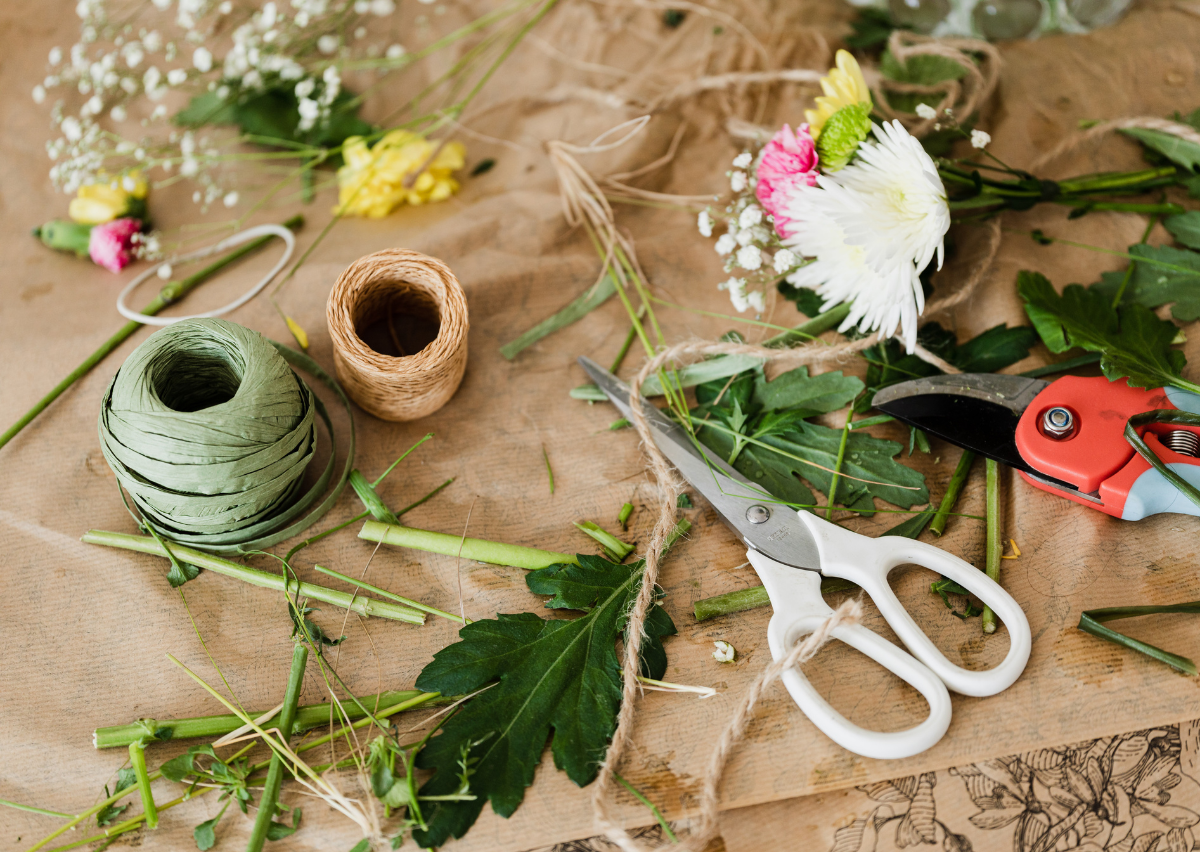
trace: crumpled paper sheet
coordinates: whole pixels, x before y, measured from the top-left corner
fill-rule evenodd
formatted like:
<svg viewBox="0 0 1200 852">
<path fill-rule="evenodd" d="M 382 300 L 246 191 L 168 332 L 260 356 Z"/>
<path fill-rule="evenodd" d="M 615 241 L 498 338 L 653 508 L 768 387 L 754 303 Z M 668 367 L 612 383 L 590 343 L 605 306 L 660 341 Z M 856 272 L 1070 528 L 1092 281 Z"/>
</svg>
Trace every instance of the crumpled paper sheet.
<svg viewBox="0 0 1200 852">
<path fill-rule="evenodd" d="M 656 498 L 632 432 L 606 432 L 615 410 L 568 399 L 566 390 L 584 380 L 575 356 L 611 360 L 629 325 L 617 300 L 507 363 L 497 348 L 592 284 L 598 263 L 584 236 L 566 229 L 542 142 L 558 138 L 584 143 L 638 111 L 563 96 L 564 85 L 611 86 L 611 78 L 562 63 L 560 54 L 635 69 L 656 56 L 665 64 L 653 82 L 659 91 L 698 73 L 756 66 L 754 52 L 723 48 L 707 68 L 696 60 L 714 24 L 696 13 L 680 32 L 662 30 L 657 11 L 573 3 L 556 9 L 531 40 L 499 75 L 472 128 L 512 144 L 468 138 L 469 165 L 492 156 L 499 164 L 447 204 L 401 211 L 386 220 L 341 222 L 282 294 L 284 308 L 309 331 L 314 358 L 332 366 L 323 302 L 338 273 L 356 257 L 391 245 L 418 249 L 448 261 L 466 289 L 472 318 L 470 363 L 460 392 L 441 412 L 419 423 L 389 424 L 360 413 L 358 466 L 372 478 L 427 430 L 437 435 L 391 475 L 381 492 L 393 508 L 407 504 L 452 475 L 457 482 L 406 518 L 411 525 L 452 533 L 476 536 L 558 550 L 594 549 L 570 522 L 587 519 L 612 527 L 621 503 L 635 503 L 629 538 L 646 540 Z M 0 798 L 73 813 L 91 806 L 126 756 L 92 749 L 91 730 L 144 717 L 171 718 L 224 711 L 165 658 L 170 652 L 211 682 L 218 682 L 162 560 L 80 544 L 87 528 L 134 531 L 97 444 L 95 420 L 101 393 L 123 359 L 149 332 L 139 332 L 0 452 L 0 594 L 6 617 L 0 700 Z M 1004 564 L 1002 581 L 1028 612 L 1035 643 L 1027 672 L 1006 694 L 985 700 L 955 696 L 953 726 L 935 749 L 903 761 L 875 761 L 848 754 L 817 733 L 780 689 L 769 692 L 727 772 L 722 799 L 731 809 L 837 790 L 1195 717 L 1196 682 L 1074 630 L 1081 609 L 1128 603 L 1167 603 L 1200 597 L 1193 518 L 1168 516 L 1128 525 L 1033 489 L 1006 472 L 1004 530 L 1024 554 Z M 35 244 L 27 229 L 66 210 L 46 179 L 47 114 L 27 100 L 51 45 L 71 45 L 78 33 L 69 3 L 57 15 L 27 4 L 3 7 L 0 121 L 4 129 L 2 254 L 7 267 L 0 321 L 0 424 L 12 422 L 122 323 L 111 305 L 124 279 Z M 690 613 L 694 600 L 756 583 L 739 544 L 704 506 L 685 512 L 696 528 L 665 564 L 661 579 L 679 635 L 668 642 L 670 681 L 716 686 L 712 700 L 649 692 L 640 703 L 634 742 L 620 772 L 676 819 L 692 813 L 709 751 L 745 688 L 767 662 L 766 608 L 698 625 Z M 1200 105 L 1196 68 L 1200 19 L 1161 4 L 1137 8 L 1118 26 L 1084 37 L 1055 37 L 1003 46 L 1007 64 L 997 100 L 983 122 L 1003 160 L 1025 165 L 1084 119 L 1167 113 Z M 275 706 L 285 686 L 291 642 L 284 603 L 269 593 L 207 573 L 183 588 L 191 614 L 239 699 L 250 709 Z M 721 192 L 728 161 L 740 150 L 721 129 L 726 107 L 767 125 L 798 120 L 807 98 L 793 85 L 769 97 L 719 93 L 662 113 L 634 143 L 586 164 L 599 174 L 638 167 L 663 154 L 683 114 L 689 123 L 676 160 L 639 184 L 665 193 Z M 1038 246 L 1022 233 L 1032 228 L 1117 250 L 1138 239 L 1141 218 L 1097 213 L 1069 225 L 1061 208 L 1009 217 L 999 262 L 983 289 L 954 319 L 961 336 L 1024 319 L 1013 291 L 1017 269 L 1039 268 L 1057 284 L 1092 281 L 1121 260 L 1075 248 Z M 728 314 L 719 261 L 687 213 L 622 205 L 616 211 L 658 293 L 673 301 Z M 454 611 L 460 573 L 467 616 L 542 609 L 519 571 L 381 547 L 367 579 Z M 433 618 L 424 628 L 352 619 L 325 607 L 316 617 L 328 632 L 350 637 L 328 656 L 358 693 L 409 686 L 434 652 L 455 639 L 454 625 Z M 519 810 L 506 821 L 486 811 L 458 849 L 521 850 L 594 834 L 589 799 L 546 759 Z M 808 667 L 812 678 L 850 718 L 897 730 L 924 713 L 918 697 L 835 646 Z M 769 34 L 770 61 L 821 68 L 848 12 L 833 3 L 790 8 L 791 25 L 767 29 L 769 7 L 750 4 L 738 20 Z M 911 571 L 896 586 L 939 645 L 967 665 L 987 666 L 1005 653 L 1006 633 L 982 638 L 977 623 L 959 624 L 925 588 L 929 576 Z M 304 807 L 304 828 L 277 849 L 347 849 L 358 840 L 355 826 L 289 787 L 283 801 Z M 349 530 L 304 551 L 296 564 L 302 579 L 318 580 L 314 562 L 357 575 L 373 552 Z M 211 795 L 167 812 L 147 848 L 191 849 L 191 829 L 220 808 Z M 177 314 L 225 303 L 273 262 L 273 248 L 171 309 Z M 1114 139 L 1079 153 L 1053 175 L 1138 165 L 1133 145 Z M 0 848 L 21 849 L 59 825 L 54 819 L 0 808 Z M 661 307 L 667 339 L 713 338 L 735 323 Z M 228 214 L 200 217 L 182 190 L 153 194 L 151 208 L 163 229 Z M 1130 626 L 1140 638 L 1194 655 L 1185 618 Z M 954 519 L 940 545 L 981 565 L 983 524 Z M 936 442 L 932 454 L 908 461 L 926 472 L 936 500 L 959 452 Z M 231 318 L 283 341 L 287 330 L 261 297 Z M 938 280 L 947 287 L 970 267 L 981 233 L 962 228 L 957 259 Z M 242 844 L 250 822 L 230 812 L 217 830 L 222 849 Z M 306 208 L 305 245 L 327 220 L 331 195 Z M 648 812 L 622 792 L 616 809 L 631 826 L 650 824 Z M 740 651 L 737 665 L 718 665 L 710 656 L 714 639 L 728 640 Z M 982 514 L 982 474 L 975 472 L 959 508 Z M 885 514 L 846 526 L 873 535 L 898 520 Z M 360 511 L 348 492 L 319 530 Z M 324 687 L 311 669 L 302 700 L 321 701 Z M 180 743 L 152 747 L 152 764 L 182 751 Z M 607 25 L 625 19 L 652 34 L 644 39 Z M 769 319 L 794 324 L 796 312 L 781 301 Z M 547 490 L 542 446 L 555 470 L 556 493 Z M 179 794 L 175 785 L 159 783 L 159 799 Z M 885 426 L 876 433 L 903 440 L 906 432 Z M 810 32 L 795 25 L 807 14 L 819 26 Z M 868 625 L 887 632 L 869 607 Z M 1185 351 L 1198 363 L 1195 335 Z"/>
</svg>

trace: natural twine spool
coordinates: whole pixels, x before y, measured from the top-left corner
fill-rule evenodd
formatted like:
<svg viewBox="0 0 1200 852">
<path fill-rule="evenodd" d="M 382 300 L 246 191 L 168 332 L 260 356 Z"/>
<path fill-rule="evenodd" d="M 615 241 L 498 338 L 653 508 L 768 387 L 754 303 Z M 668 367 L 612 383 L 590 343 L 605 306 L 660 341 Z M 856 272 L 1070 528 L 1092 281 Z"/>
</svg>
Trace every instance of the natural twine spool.
<svg viewBox="0 0 1200 852">
<path fill-rule="evenodd" d="M 456 391 L 462 379 L 467 361 L 468 310 L 465 295 L 451 270 L 442 261 L 411 250 L 389 249 L 360 258 L 344 271 L 334 286 L 327 304 L 327 319 L 332 340 L 337 375 L 350 397 L 369 413 L 389 421 L 411 421 L 428 415 L 442 407 Z M 361 339 L 358 331 L 397 312 L 436 316 L 439 328 L 435 340 L 415 354 L 394 357 L 375 351 Z"/>
</svg>

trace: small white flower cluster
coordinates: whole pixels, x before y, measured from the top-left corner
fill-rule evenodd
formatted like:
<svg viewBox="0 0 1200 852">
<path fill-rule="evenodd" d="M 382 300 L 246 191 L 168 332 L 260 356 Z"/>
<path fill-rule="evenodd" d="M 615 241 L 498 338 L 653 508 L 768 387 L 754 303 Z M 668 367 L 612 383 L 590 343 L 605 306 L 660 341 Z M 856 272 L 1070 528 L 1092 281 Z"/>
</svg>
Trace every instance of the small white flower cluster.
<svg viewBox="0 0 1200 852">
<path fill-rule="evenodd" d="M 782 246 L 771 219 L 759 205 L 755 196 L 756 180 L 753 175 L 754 158 L 750 152 L 743 152 L 734 159 L 728 175 L 734 196 L 732 202 L 719 212 L 707 209 L 699 214 L 697 225 L 702 236 L 711 237 L 718 220 L 724 222 L 727 231 L 717 239 L 714 247 L 717 254 L 725 258 L 725 269 L 732 277 L 717 285 L 719 289 L 727 291 L 734 307 L 740 313 L 753 308 L 760 316 L 765 310 L 765 295 L 768 287 L 796 268 L 800 261 L 793 252 Z"/>
<path fill-rule="evenodd" d="M 381 72 L 407 61 L 404 47 L 388 39 L 368 40 L 368 23 L 394 15 L 397 0 L 154 0 L 146 5 L 130 0 L 79 0 L 75 8 L 81 22 L 80 41 L 66 50 L 57 46 L 49 52 L 47 76 L 31 90 L 34 102 L 48 105 L 59 134 L 45 146 L 52 161 L 51 180 L 68 194 L 101 175 L 159 168 L 199 181 L 201 188 L 193 197 L 203 204 L 232 197 L 217 185 L 227 159 L 217 148 L 190 134 L 168 134 L 161 130 L 169 116 L 165 96 L 176 90 L 195 96 L 207 93 L 217 99 L 212 110 L 267 89 L 291 88 L 299 104 L 299 131 L 313 131 L 329 120 L 332 106 L 343 89 L 342 68 L 350 59 Z M 143 127 L 131 140 L 125 135 L 132 118 Z M 352 32 L 356 41 L 369 40 L 361 46 L 348 44 Z"/>
</svg>

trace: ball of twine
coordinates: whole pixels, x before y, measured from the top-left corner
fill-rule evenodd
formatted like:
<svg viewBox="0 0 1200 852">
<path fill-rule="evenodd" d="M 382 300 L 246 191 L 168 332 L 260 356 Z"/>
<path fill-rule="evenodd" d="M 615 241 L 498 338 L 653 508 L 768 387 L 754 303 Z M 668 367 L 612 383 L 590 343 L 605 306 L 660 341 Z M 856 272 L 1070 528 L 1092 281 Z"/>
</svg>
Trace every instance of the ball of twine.
<svg viewBox="0 0 1200 852">
<path fill-rule="evenodd" d="M 189 319 L 156 332 L 132 353 L 113 379 L 105 395 L 99 417 L 101 448 L 122 487 L 129 493 L 146 521 L 176 541 L 205 548 L 231 546 L 258 540 L 295 520 L 321 493 L 329 473 L 301 497 L 304 474 L 316 450 L 316 399 L 272 344 L 257 332 L 220 319 Z"/>
<path fill-rule="evenodd" d="M 336 373 L 351 398 L 370 414 L 389 421 L 411 421 L 428 415 L 442 407 L 456 391 L 462 379 L 467 361 L 468 310 L 464 292 L 448 266 L 440 260 L 406 249 L 388 249 L 358 259 L 343 272 L 332 289 L 327 305 L 327 320 L 333 344 Z M 357 331 L 397 312 L 436 316 L 439 330 L 435 339 L 417 353 L 396 357 L 377 352 L 364 342 Z"/>
</svg>

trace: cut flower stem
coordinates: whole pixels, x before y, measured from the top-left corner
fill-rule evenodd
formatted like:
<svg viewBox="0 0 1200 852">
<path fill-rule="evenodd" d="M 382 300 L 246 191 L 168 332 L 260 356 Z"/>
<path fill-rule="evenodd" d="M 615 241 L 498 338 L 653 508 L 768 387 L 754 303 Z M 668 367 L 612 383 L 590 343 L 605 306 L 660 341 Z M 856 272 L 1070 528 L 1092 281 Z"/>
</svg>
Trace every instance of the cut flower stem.
<svg viewBox="0 0 1200 852">
<path fill-rule="evenodd" d="M 183 562 L 257 586 L 309 598 L 353 611 L 364 616 L 375 616 L 415 624 L 424 624 L 424 614 L 410 607 L 397 605 L 290 579 L 286 580 L 281 576 L 245 566 L 182 545 L 170 545 L 170 551 Z M 134 551 L 169 558 L 168 549 L 151 537 L 96 530 L 91 530 L 81 538 L 83 542 Z"/>
</svg>

